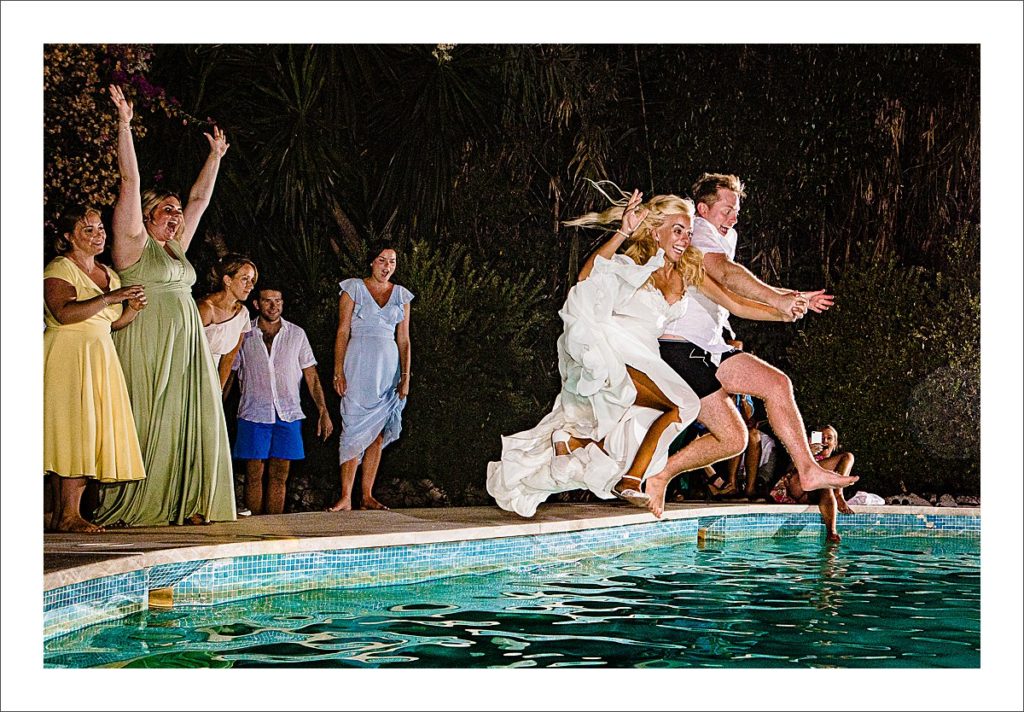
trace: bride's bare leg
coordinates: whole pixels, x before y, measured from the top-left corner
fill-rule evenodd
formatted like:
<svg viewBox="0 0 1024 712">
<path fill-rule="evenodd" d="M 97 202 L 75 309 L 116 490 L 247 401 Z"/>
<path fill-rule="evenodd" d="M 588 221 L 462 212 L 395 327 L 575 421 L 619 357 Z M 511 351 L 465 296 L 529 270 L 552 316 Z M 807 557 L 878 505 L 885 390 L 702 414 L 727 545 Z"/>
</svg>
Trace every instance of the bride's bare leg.
<svg viewBox="0 0 1024 712">
<path fill-rule="evenodd" d="M 641 481 L 655 453 L 660 437 L 669 425 L 680 421 L 678 409 L 647 375 L 631 367 L 626 367 L 637 391 L 635 404 L 661 411 L 662 415 L 657 418 L 645 435 L 630 467 L 626 473 L 612 489 L 617 492 L 632 490 L 639 492 Z M 629 500 L 638 506 L 647 506 L 648 496 L 636 496 Z"/>
<path fill-rule="evenodd" d="M 555 442 L 555 454 L 558 456 L 565 456 L 578 449 L 593 443 L 596 443 L 599 447 L 603 449 L 603 441 L 596 441 L 589 439 L 575 437 L 570 435 L 568 443 L 560 442 Z"/>
</svg>

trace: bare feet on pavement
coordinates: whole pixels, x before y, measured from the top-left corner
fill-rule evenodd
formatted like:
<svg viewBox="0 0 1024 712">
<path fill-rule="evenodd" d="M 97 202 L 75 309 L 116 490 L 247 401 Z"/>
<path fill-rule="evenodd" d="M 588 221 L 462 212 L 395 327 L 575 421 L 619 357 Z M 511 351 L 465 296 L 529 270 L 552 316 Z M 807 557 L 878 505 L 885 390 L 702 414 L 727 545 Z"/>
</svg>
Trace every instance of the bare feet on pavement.
<svg viewBox="0 0 1024 712">
<path fill-rule="evenodd" d="M 54 526 L 54 531 L 60 532 L 83 533 L 101 533 L 104 531 L 103 527 L 91 523 L 78 516 L 72 516 L 74 517 L 64 518 Z"/>
</svg>

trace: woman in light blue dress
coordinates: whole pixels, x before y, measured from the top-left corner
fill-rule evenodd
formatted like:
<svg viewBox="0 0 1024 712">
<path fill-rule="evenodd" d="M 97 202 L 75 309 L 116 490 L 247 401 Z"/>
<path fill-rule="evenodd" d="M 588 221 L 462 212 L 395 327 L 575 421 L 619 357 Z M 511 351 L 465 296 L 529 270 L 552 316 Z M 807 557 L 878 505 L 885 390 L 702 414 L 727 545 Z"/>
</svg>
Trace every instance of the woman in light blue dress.
<svg viewBox="0 0 1024 712">
<path fill-rule="evenodd" d="M 362 461 L 361 509 L 388 509 L 371 495 L 383 448 L 398 438 L 401 430 L 401 416 L 409 392 L 411 360 L 409 332 L 411 293 L 403 287 L 389 282 L 397 263 L 396 251 L 388 245 L 372 251 L 371 276 L 365 279 L 351 278 L 340 283 L 339 318 L 335 347 L 334 390 L 342 397 L 341 410 L 343 425 L 340 438 L 341 497 L 328 511 L 352 510 L 352 495 L 357 469 Z"/>
</svg>

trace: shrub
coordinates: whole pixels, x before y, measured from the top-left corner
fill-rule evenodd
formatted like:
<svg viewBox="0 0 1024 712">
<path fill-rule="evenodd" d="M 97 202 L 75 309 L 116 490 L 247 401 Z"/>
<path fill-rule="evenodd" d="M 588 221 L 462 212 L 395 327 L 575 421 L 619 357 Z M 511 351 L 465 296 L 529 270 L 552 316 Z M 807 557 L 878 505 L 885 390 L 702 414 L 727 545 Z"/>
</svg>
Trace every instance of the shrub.
<svg viewBox="0 0 1024 712">
<path fill-rule="evenodd" d="M 811 318 L 788 353 L 791 375 L 807 425 L 831 423 L 839 430 L 841 442 L 857 456 L 854 474 L 861 474 L 863 488 L 883 494 L 898 493 L 901 481 L 912 492 L 946 491 L 976 495 L 979 489 L 980 457 L 980 303 L 976 269 L 952 275 L 888 263 L 850 269 L 835 286 L 836 304 L 825 316 Z M 952 247 L 963 242 L 966 234 L 950 240 Z"/>
</svg>

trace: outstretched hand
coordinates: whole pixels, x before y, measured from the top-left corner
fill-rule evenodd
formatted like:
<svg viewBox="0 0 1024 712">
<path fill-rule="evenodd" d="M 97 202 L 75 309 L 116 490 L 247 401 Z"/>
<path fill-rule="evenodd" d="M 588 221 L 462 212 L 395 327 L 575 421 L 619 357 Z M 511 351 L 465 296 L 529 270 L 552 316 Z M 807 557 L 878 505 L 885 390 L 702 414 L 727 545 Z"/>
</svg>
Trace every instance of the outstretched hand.
<svg viewBox="0 0 1024 712">
<path fill-rule="evenodd" d="M 641 208 L 643 194 L 639 190 L 634 190 L 624 210 L 622 218 L 621 232 L 627 235 L 631 235 L 649 214 L 649 210 L 645 208 Z"/>
<path fill-rule="evenodd" d="M 213 135 L 203 132 L 210 145 L 210 152 L 220 159 L 225 154 L 230 145 L 227 141 L 225 133 L 218 127 L 214 125 L 213 130 Z"/>
<path fill-rule="evenodd" d="M 117 109 L 119 122 L 129 124 L 133 117 L 133 106 L 132 102 L 126 99 L 120 87 L 111 83 L 109 86 L 109 93 Z"/>
<path fill-rule="evenodd" d="M 826 310 L 834 304 L 834 296 L 824 293 L 824 289 L 811 292 L 804 292 L 803 295 L 807 300 L 807 307 L 816 313 L 820 313 Z"/>
<path fill-rule="evenodd" d="M 774 305 L 777 310 L 785 316 L 784 321 L 795 321 L 801 319 L 806 314 L 808 301 L 800 292 L 795 291 L 791 291 L 779 295 L 777 301 Z"/>
</svg>

